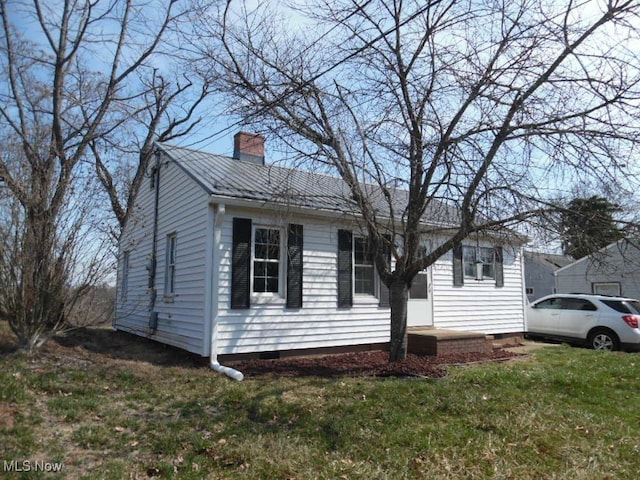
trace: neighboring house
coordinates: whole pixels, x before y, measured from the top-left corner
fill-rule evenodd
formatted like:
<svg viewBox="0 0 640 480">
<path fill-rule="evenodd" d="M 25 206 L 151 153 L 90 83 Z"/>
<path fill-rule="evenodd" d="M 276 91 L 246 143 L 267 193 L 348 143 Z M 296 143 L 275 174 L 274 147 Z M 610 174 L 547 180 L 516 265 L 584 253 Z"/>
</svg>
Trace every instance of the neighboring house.
<svg viewBox="0 0 640 480">
<path fill-rule="evenodd" d="M 285 351 L 305 352 L 311 349 L 342 347 L 387 348 L 391 321 L 387 289 L 380 282 L 357 222 L 358 216 L 345 184 L 340 178 L 264 164 L 264 138 L 241 132 L 235 136 L 234 158 L 158 144 L 157 163 L 151 165 L 123 231 L 119 246 L 118 295 L 114 327 L 207 356 L 263 352 L 264 357 Z M 524 288 L 521 241 L 514 238 L 512 243 L 493 244 L 490 240 L 475 239 L 445 256 L 417 276 L 410 293 L 408 320 L 409 326 L 426 326 L 498 334 L 524 331 Z M 424 214 L 427 223 L 430 215 L 455 219 L 457 212 L 441 203 Z M 483 281 L 475 280 L 476 259 L 482 262 Z M 400 202 L 407 192 L 393 190 Z M 425 245 L 439 240 L 435 237 L 424 239 Z"/>
<path fill-rule="evenodd" d="M 599 294 L 640 298 L 640 249 L 637 243 L 624 239 L 607 246 L 592 255 L 582 258 L 556 271 L 556 286 L 558 293 L 580 293 Z"/>
<path fill-rule="evenodd" d="M 528 301 L 531 302 L 544 296 L 556 293 L 555 284 L 555 272 L 559 269 L 569 264 L 574 261 L 570 256 L 529 251 L 524 250 L 524 257 L 525 279 L 525 291 Z"/>
</svg>

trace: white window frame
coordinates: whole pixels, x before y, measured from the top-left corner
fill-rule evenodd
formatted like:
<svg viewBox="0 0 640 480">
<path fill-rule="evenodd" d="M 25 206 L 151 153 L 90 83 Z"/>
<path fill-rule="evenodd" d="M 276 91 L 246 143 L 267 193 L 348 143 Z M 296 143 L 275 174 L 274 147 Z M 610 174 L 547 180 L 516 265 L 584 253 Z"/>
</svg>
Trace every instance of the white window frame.
<svg viewBox="0 0 640 480">
<path fill-rule="evenodd" d="M 620 297 L 622 292 L 621 290 L 621 286 L 620 282 L 593 282 L 592 285 L 592 293 L 598 295 L 604 295 L 601 293 L 596 291 L 597 287 L 604 286 L 609 287 L 613 286 L 617 288 L 617 292 L 614 296 Z M 606 295 L 610 295 L 608 294 L 603 294 Z"/>
<path fill-rule="evenodd" d="M 251 296 L 272 298 L 277 297 L 284 298 L 285 292 L 285 278 L 286 274 L 285 269 L 285 251 L 286 244 L 285 230 L 281 227 L 272 225 L 258 224 L 254 224 L 252 227 L 251 252 L 250 292 Z M 255 261 L 270 261 L 267 259 L 256 259 L 256 231 L 262 229 L 279 231 L 279 248 L 278 271 L 278 288 L 277 292 L 255 292 Z"/>
<path fill-rule="evenodd" d="M 122 262 L 121 266 L 122 270 L 121 285 L 120 297 L 123 302 L 127 300 L 129 285 L 129 269 L 130 257 L 130 253 L 128 250 L 123 252 Z"/>
<path fill-rule="evenodd" d="M 362 240 L 365 246 L 365 248 L 368 241 L 368 237 L 360 235 L 353 234 L 352 239 L 352 277 L 353 293 L 354 297 L 370 297 L 377 298 L 377 293 L 379 290 L 377 270 L 375 265 L 375 261 L 373 258 L 372 261 L 371 267 L 373 275 L 372 293 L 367 292 L 361 293 L 356 291 L 356 285 L 357 281 L 356 276 L 356 267 L 364 267 L 368 268 L 369 264 L 356 264 L 356 258 L 355 254 L 356 250 L 356 240 Z"/>
<path fill-rule="evenodd" d="M 165 267 L 164 297 L 165 301 L 171 301 L 175 295 L 175 288 L 177 257 L 177 231 L 166 235 Z"/>
</svg>

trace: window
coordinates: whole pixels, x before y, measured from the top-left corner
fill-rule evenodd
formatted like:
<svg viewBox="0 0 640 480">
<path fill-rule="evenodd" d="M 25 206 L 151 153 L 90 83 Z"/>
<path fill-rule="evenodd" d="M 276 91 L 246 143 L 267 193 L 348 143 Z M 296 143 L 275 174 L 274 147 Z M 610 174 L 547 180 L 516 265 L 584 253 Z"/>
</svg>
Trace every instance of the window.
<svg viewBox="0 0 640 480">
<path fill-rule="evenodd" d="M 171 234 L 167 235 L 166 246 L 166 257 L 165 280 L 165 290 L 164 292 L 166 296 L 172 296 L 175 292 L 175 283 L 176 261 L 176 257 L 177 237 L 175 232 Z"/>
<path fill-rule="evenodd" d="M 286 308 L 303 308 L 303 265 L 304 261 L 303 242 L 303 225 L 289 224 L 285 234 L 285 229 L 254 226 L 251 219 L 234 217 L 233 222 L 231 257 L 231 283 L 230 308 L 235 309 L 247 309 L 251 307 L 252 293 L 270 293 L 269 298 L 265 301 L 271 301 L 274 293 L 284 296 L 286 292 Z M 259 301 L 263 302 L 262 296 Z"/>
<path fill-rule="evenodd" d="M 619 297 L 621 294 L 621 288 L 620 283 L 616 282 L 602 282 L 600 283 L 592 283 L 592 289 L 594 294 L 611 296 L 615 296 Z"/>
<path fill-rule="evenodd" d="M 366 237 L 353 237 L 353 244 L 354 266 L 354 283 L 355 287 L 354 294 L 360 294 L 375 295 L 375 269 L 374 265 L 373 254 L 368 246 L 368 241 Z"/>
<path fill-rule="evenodd" d="M 483 278 L 491 279 L 495 278 L 494 253 L 494 248 L 481 247 L 479 248 L 468 246 L 464 246 L 463 251 L 464 273 L 465 277 L 472 278 L 476 278 L 476 263 L 479 259 L 483 265 Z"/>
<path fill-rule="evenodd" d="M 122 274 L 121 290 L 120 294 L 123 301 L 126 301 L 127 297 L 128 289 L 129 265 L 130 252 L 126 250 L 123 254 L 122 263 L 122 271 L 121 276 Z"/>
<path fill-rule="evenodd" d="M 545 300 L 534 305 L 534 308 L 539 309 L 552 309 L 557 310 L 561 309 L 561 299 L 559 298 L 552 298 Z"/>
<path fill-rule="evenodd" d="M 603 300 L 602 303 L 618 312 L 628 314 L 635 314 L 639 313 L 638 308 L 639 306 L 637 302 L 616 300 Z"/>
<path fill-rule="evenodd" d="M 561 298 L 561 309 L 566 310 L 596 311 L 598 309 L 594 304 L 587 300 L 578 298 Z"/>
<path fill-rule="evenodd" d="M 409 293 L 409 299 L 428 299 L 428 274 L 425 272 L 419 272 L 414 279 L 411 287 Z"/>
<path fill-rule="evenodd" d="M 354 294 L 361 298 L 367 296 L 377 298 L 379 307 L 389 307 L 389 290 L 379 279 L 375 265 L 373 253 L 370 247 L 367 237 L 357 236 L 350 230 L 338 229 L 337 274 L 337 305 L 341 308 L 348 308 L 353 306 L 354 300 Z M 381 253 L 391 263 L 391 257 L 390 249 L 383 245 Z M 366 298 L 367 302 L 371 298 Z"/>
<path fill-rule="evenodd" d="M 259 293 L 269 292 L 274 293 L 280 292 L 280 275 L 281 237 L 279 229 L 265 228 L 256 227 L 254 235 L 254 251 L 253 274 L 253 291 Z"/>
</svg>

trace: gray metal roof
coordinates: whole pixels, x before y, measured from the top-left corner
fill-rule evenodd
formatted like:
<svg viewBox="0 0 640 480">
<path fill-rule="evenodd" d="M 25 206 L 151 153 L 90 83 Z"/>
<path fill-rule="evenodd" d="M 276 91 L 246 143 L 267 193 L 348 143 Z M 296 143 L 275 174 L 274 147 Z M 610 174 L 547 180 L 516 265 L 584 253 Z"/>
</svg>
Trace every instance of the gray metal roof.
<svg viewBox="0 0 640 480">
<path fill-rule="evenodd" d="M 572 257 L 565 255 L 545 253 L 546 252 L 524 251 L 525 261 L 534 261 L 538 263 L 546 266 L 550 268 L 555 271 L 574 262 L 575 261 Z"/>
<path fill-rule="evenodd" d="M 190 149 L 163 144 L 158 144 L 159 149 L 180 167 L 209 194 L 265 202 L 271 202 L 358 215 L 358 208 L 345 182 L 339 177 L 272 165 L 264 165 Z M 454 224 L 458 221 L 457 210 L 441 202 L 434 202 L 424 216 L 425 223 Z M 380 188 L 374 185 L 363 185 L 380 216 L 389 216 L 389 207 L 381 192 Z M 400 217 L 407 205 L 408 191 L 399 189 L 391 189 L 394 207 L 394 216 Z"/>
</svg>

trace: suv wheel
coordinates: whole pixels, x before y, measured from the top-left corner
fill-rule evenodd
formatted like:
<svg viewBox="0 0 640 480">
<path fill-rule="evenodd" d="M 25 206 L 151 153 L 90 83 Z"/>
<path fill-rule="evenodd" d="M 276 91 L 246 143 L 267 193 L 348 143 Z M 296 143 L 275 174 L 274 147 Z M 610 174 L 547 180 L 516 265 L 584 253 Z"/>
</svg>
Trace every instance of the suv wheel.
<svg viewBox="0 0 640 480">
<path fill-rule="evenodd" d="M 596 350 L 602 350 L 613 351 L 618 350 L 620 346 L 620 342 L 616 334 L 609 330 L 603 329 L 595 329 L 589 336 L 588 341 L 589 347 L 590 347 Z"/>
</svg>

